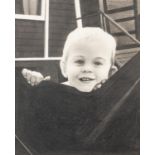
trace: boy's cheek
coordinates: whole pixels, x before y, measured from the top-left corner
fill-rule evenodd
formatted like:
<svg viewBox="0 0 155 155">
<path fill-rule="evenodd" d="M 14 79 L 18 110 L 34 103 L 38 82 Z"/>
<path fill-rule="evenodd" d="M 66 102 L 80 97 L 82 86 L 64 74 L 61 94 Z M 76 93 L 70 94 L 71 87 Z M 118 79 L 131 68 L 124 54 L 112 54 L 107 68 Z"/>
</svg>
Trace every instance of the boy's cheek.
<svg viewBox="0 0 155 155">
<path fill-rule="evenodd" d="M 108 78 L 109 72 L 109 70 L 103 68 L 103 69 L 97 72 L 98 78 L 103 79 L 104 78 Z"/>
</svg>

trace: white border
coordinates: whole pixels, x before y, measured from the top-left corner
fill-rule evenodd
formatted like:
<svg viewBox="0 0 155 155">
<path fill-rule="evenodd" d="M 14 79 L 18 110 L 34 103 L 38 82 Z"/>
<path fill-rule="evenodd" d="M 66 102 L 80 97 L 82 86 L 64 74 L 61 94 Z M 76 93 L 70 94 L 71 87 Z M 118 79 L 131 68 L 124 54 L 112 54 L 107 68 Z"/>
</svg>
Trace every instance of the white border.
<svg viewBox="0 0 155 155">
<path fill-rule="evenodd" d="M 141 87 L 140 91 L 141 93 L 140 97 L 141 101 L 140 106 L 140 111 L 141 117 L 140 126 L 141 128 L 140 133 L 141 139 L 140 137 L 141 143 L 140 149 L 141 151 L 141 155 L 154 155 L 155 153 L 155 101 L 155 38 L 155 22 L 154 18 L 155 10 L 154 5 L 155 7 L 155 1 L 153 0 L 147 1 L 143 0 L 145 1 L 140 1 L 140 29 L 141 33 L 140 37 L 141 43 L 141 51 L 140 49 L 141 55 L 141 65 L 140 69 Z"/>
<path fill-rule="evenodd" d="M 0 90 L 1 97 L 0 98 L 0 123 L 1 121 L 0 130 L 0 154 L 3 155 L 14 155 L 15 153 L 15 82 L 14 84 L 15 79 L 15 75 L 14 71 L 15 67 L 14 57 L 15 53 L 15 30 L 14 9 L 15 11 L 14 1 L 7 1 L 3 0 L 5 1 L 1 1 L 0 10 L 0 20 L 1 18 L 0 31 L 1 42 L 0 49 L 1 53 L 0 66 L 1 73 L 0 76 L 1 85 Z"/>
</svg>

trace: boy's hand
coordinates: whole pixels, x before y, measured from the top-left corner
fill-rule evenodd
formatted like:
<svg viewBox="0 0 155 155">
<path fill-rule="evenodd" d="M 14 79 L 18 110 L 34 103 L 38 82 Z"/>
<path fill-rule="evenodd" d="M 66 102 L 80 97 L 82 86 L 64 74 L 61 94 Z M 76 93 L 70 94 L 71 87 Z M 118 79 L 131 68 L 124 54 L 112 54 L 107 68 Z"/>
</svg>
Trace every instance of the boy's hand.
<svg viewBox="0 0 155 155">
<path fill-rule="evenodd" d="M 106 82 L 106 80 L 102 80 L 102 81 L 94 86 L 93 91 L 98 89 L 102 87 L 100 86 L 104 85 L 102 84 Z"/>
<path fill-rule="evenodd" d="M 112 66 L 110 70 L 110 72 L 109 77 L 110 77 L 118 71 L 118 68 L 116 66 Z M 102 81 L 94 86 L 93 90 L 95 90 L 101 88 L 101 87 L 106 81 L 107 80 L 102 80 Z"/>
<path fill-rule="evenodd" d="M 24 69 L 26 68 L 22 69 L 22 74 L 23 76 L 26 80 L 31 86 L 37 85 L 42 81 L 47 81 L 51 79 L 51 77 L 49 76 L 44 77 L 40 72 L 32 71 L 28 69 Z"/>
</svg>

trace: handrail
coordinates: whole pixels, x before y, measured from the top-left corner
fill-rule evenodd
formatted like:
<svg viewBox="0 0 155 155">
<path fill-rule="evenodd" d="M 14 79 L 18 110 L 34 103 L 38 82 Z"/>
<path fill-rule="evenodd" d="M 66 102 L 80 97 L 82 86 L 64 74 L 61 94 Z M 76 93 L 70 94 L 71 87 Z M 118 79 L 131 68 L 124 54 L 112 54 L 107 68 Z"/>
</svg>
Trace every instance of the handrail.
<svg viewBox="0 0 155 155">
<path fill-rule="evenodd" d="M 76 18 L 76 20 L 78 20 L 86 18 L 100 14 L 98 13 L 100 12 L 96 12 L 86 15 Z"/>
<path fill-rule="evenodd" d="M 140 45 L 140 41 L 138 40 L 134 37 L 125 29 L 119 24 L 115 21 L 108 15 L 104 12 L 100 10 L 99 11 L 90 15 L 88 15 L 76 18 L 76 20 L 82 19 L 95 15 L 99 13 L 100 14 L 101 14 L 114 25 L 126 34 L 128 37 L 139 45 Z"/>
<path fill-rule="evenodd" d="M 99 11 L 101 14 L 113 24 L 122 31 L 131 39 L 135 42 L 140 45 L 139 39 L 138 41 L 136 38 L 135 38 L 129 33 L 127 33 L 129 32 L 120 25 L 116 22 L 109 16 L 102 11 Z"/>
</svg>

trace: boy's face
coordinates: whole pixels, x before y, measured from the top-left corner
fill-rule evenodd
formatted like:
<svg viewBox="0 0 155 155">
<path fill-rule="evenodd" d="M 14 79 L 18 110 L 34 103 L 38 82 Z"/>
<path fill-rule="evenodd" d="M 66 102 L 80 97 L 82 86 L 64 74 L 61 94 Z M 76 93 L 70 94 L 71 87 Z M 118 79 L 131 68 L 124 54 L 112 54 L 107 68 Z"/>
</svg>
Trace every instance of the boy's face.
<svg viewBox="0 0 155 155">
<path fill-rule="evenodd" d="M 109 71 L 111 66 L 111 52 L 107 50 L 106 50 L 105 46 L 100 42 L 102 41 L 87 42 L 87 43 L 80 41 L 69 48 L 68 57 L 64 65 L 65 70 L 65 74 L 66 74 L 68 79 L 69 85 L 74 87 L 83 92 L 89 92 L 93 90 L 94 86 L 102 81 L 106 81 L 108 78 Z"/>
</svg>

